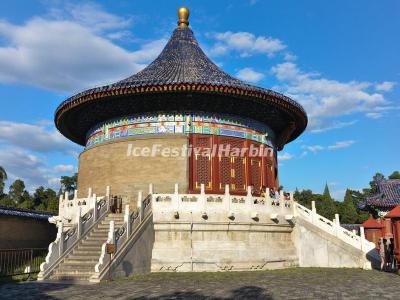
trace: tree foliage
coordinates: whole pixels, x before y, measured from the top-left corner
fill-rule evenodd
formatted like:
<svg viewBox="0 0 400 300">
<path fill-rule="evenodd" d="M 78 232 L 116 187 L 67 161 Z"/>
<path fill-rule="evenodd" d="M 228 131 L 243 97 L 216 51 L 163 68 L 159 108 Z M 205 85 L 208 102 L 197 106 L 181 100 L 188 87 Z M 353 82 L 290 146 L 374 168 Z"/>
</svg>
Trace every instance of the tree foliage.
<svg viewBox="0 0 400 300">
<path fill-rule="evenodd" d="M 7 179 L 7 174 L 5 170 L 1 165 L 0 168 L 0 200 L 4 195 L 4 190 L 5 182 Z"/>
<path fill-rule="evenodd" d="M 400 179 L 400 173 L 399 171 L 395 171 L 387 178 L 392 179 Z"/>
</svg>

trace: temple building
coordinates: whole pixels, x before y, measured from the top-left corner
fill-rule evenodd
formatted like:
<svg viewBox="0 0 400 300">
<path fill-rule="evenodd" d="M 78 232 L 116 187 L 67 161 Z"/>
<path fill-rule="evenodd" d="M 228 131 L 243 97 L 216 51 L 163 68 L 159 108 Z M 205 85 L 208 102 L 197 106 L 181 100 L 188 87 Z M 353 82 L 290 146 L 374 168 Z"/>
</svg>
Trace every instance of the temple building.
<svg viewBox="0 0 400 300">
<path fill-rule="evenodd" d="M 68 193 L 60 197 L 58 215 L 48 219 L 58 227 L 57 237 L 49 246 L 49 252 L 38 276 L 38 280 L 55 279 L 61 280 L 68 279 L 96 282 L 112 277 L 120 277 L 149 272 L 251 271 L 291 267 L 339 267 L 370 268 L 376 260 L 375 244 L 366 240 L 362 227 L 359 235 L 341 227 L 338 214 L 332 221 L 318 214 L 313 201 L 311 210 L 294 201 L 293 192 L 278 191 L 279 181 L 277 152 L 300 135 L 307 127 L 307 116 L 301 105 L 288 97 L 274 91 L 250 85 L 232 77 L 220 69 L 204 54 L 189 27 L 189 10 L 181 7 L 178 11 L 178 25 L 161 54 L 148 66 L 138 73 L 116 83 L 82 92 L 64 101 L 57 109 L 55 115 L 55 125 L 66 138 L 86 147 L 79 157 L 78 188 L 71 200 Z"/>
<path fill-rule="evenodd" d="M 226 183 L 230 185 L 231 194 L 245 194 L 248 186 L 253 186 L 255 193 L 259 195 L 262 187 L 278 188 L 278 176 L 277 152 L 303 132 L 307 124 L 307 116 L 301 105 L 286 96 L 274 91 L 250 85 L 230 76 L 213 63 L 200 48 L 188 22 L 189 11 L 184 9 L 179 12 L 178 25 L 164 49 L 156 59 L 139 73 L 110 85 L 84 91 L 64 101 L 56 110 L 55 123 L 60 132 L 70 140 L 86 147 L 79 157 L 78 186 L 79 196 L 84 196 L 90 187 L 94 193 L 101 193 L 105 186 L 110 186 L 112 194 L 130 198 L 140 190 L 146 189 L 149 183 L 153 183 L 156 192 L 171 192 L 175 183 L 179 183 L 180 192 L 199 193 L 201 184 L 205 185 L 205 193 L 223 193 Z M 194 153 L 185 157 L 164 157 L 161 152 L 165 148 L 185 148 L 189 149 L 200 148 L 202 155 Z M 212 155 L 213 151 L 227 148 L 249 149 L 244 156 L 224 155 Z M 150 147 L 156 153 L 148 157 L 129 155 L 129 147 Z M 266 155 L 250 156 L 250 148 L 255 148 Z M 211 155 L 204 155 L 204 151 L 209 149 Z"/>
<path fill-rule="evenodd" d="M 400 179 L 385 179 L 383 178 L 377 181 L 377 192 L 373 195 L 366 197 L 365 201 L 361 203 L 360 208 L 364 210 L 372 210 L 377 212 L 379 216 L 383 216 L 398 205 L 400 205 Z"/>
</svg>

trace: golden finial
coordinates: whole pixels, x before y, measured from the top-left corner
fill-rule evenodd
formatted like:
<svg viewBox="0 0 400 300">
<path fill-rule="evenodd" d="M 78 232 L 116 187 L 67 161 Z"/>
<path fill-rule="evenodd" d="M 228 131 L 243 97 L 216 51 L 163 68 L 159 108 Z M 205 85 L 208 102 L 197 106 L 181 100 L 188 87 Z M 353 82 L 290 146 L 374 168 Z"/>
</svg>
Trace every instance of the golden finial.
<svg viewBox="0 0 400 300">
<path fill-rule="evenodd" d="M 190 12 L 188 8 L 184 7 L 180 7 L 178 10 L 178 15 L 179 19 L 178 22 L 178 26 L 182 28 L 188 27 L 189 23 L 188 19 L 189 17 Z"/>
</svg>

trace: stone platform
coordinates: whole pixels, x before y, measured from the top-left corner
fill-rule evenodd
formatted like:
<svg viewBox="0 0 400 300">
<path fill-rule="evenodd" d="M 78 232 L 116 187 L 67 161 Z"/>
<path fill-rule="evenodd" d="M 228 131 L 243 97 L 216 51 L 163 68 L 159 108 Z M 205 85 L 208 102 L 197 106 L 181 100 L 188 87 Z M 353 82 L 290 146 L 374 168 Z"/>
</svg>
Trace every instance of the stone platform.
<svg viewBox="0 0 400 300">
<path fill-rule="evenodd" d="M 266 271 L 213 273 L 156 273 L 108 282 L 98 284 L 74 285 L 66 283 L 38 282 L 31 282 L 15 284 L 0 284 L 0 299 L 106 299 L 277 299 L 399 299 L 398 288 L 400 284 L 400 276 L 376 271 L 369 271 L 354 269 L 295 268 L 290 269 Z"/>
</svg>

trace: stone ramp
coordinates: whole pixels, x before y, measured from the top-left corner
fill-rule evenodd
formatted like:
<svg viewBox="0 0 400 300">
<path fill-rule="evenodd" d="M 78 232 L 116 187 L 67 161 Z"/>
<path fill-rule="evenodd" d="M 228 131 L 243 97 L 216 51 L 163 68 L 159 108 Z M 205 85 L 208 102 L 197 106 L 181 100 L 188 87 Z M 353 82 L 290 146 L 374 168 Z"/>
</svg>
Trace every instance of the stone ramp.
<svg viewBox="0 0 400 300">
<path fill-rule="evenodd" d="M 364 239 L 363 229 L 360 236 L 340 226 L 338 214 L 335 220 L 331 221 L 318 214 L 315 208 L 315 203 L 313 203 L 313 208 L 310 210 L 297 203 L 295 203 L 295 211 L 296 225 L 292 234 L 292 239 L 296 246 L 300 267 L 320 267 L 343 268 L 357 268 L 370 269 L 379 265 L 379 257 L 374 244 Z"/>
</svg>

